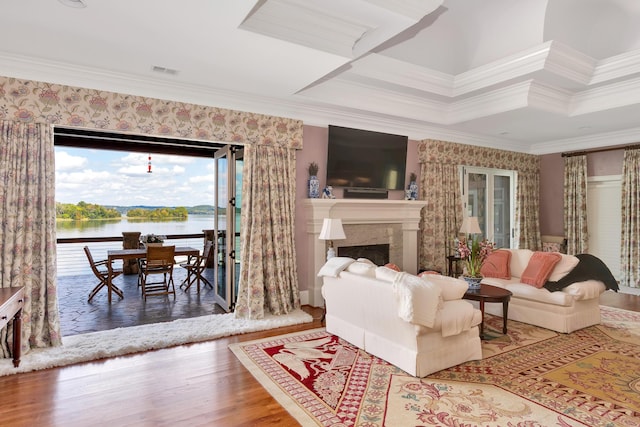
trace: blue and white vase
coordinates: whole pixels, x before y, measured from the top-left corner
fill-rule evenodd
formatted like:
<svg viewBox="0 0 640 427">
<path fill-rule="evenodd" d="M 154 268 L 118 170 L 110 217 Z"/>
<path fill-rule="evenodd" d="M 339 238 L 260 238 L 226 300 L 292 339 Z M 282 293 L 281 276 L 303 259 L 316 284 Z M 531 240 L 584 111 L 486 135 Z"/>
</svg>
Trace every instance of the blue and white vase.
<svg viewBox="0 0 640 427">
<path fill-rule="evenodd" d="M 411 200 L 417 200 L 418 196 L 418 186 L 416 182 L 415 181 L 411 181 L 409 185 L 410 197 Z"/>
<path fill-rule="evenodd" d="M 311 198 L 319 198 L 320 196 L 320 182 L 317 176 L 313 175 L 309 177 L 308 184 L 308 197 Z"/>
<path fill-rule="evenodd" d="M 463 276 L 463 279 L 467 282 L 469 291 L 470 290 L 477 290 L 481 288 L 481 284 L 482 278 L 480 277 L 475 277 Z"/>
</svg>

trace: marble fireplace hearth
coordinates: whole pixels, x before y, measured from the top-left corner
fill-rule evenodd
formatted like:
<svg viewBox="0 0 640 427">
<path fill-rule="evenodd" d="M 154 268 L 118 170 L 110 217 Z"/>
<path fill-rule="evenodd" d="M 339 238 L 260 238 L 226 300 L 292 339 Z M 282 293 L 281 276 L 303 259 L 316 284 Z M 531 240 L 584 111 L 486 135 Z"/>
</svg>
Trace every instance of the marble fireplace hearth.
<svg viewBox="0 0 640 427">
<path fill-rule="evenodd" d="M 322 279 L 315 276 L 326 260 L 327 242 L 318 239 L 324 218 L 341 218 L 347 239 L 333 242 L 339 253 L 339 247 L 389 244 L 388 262 L 396 264 L 403 270 L 412 273 L 417 273 L 418 263 L 417 257 L 420 211 L 427 203 L 423 201 L 351 199 L 306 199 L 304 203 L 307 215 L 307 232 L 310 250 L 308 262 L 309 268 L 307 283 L 313 283 L 313 288 L 309 290 L 309 302 L 312 306 L 321 307 L 324 303 L 321 294 Z"/>
</svg>

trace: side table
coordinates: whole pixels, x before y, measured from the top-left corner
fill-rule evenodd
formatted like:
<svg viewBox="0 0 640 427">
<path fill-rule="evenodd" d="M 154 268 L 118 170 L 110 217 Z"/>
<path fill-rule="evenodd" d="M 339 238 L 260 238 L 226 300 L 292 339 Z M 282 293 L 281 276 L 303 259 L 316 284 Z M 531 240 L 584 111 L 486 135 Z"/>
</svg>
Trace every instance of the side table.
<svg viewBox="0 0 640 427">
<path fill-rule="evenodd" d="M 464 260 L 464 258 L 462 258 L 456 255 L 448 255 L 446 258 L 448 262 L 447 269 L 447 275 L 451 277 L 454 277 L 457 270 L 457 263 Z"/>
<path fill-rule="evenodd" d="M 493 303 L 503 303 L 503 334 L 507 334 L 507 324 L 508 304 L 512 294 L 509 290 L 498 287 L 485 284 L 481 284 L 480 289 L 468 290 L 463 297 L 465 299 L 477 301 L 479 302 L 482 318 L 480 326 L 480 335 L 481 339 L 485 338 L 483 329 L 484 323 L 484 306 L 486 302 Z"/>
<path fill-rule="evenodd" d="M 13 347 L 12 351 L 14 367 L 18 367 L 20 362 L 21 344 L 21 314 L 24 303 L 24 287 L 10 287 L 8 288 L 0 288 L 0 329 L 6 326 L 9 321 L 13 320 Z"/>
</svg>

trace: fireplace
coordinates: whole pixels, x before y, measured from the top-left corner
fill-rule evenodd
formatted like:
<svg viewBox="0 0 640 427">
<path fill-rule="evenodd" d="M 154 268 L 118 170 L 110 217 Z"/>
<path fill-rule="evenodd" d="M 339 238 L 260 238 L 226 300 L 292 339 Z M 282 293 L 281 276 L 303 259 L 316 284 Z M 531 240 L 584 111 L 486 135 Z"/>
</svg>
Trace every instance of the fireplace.
<svg viewBox="0 0 640 427">
<path fill-rule="evenodd" d="M 355 259 L 364 258 L 371 260 L 375 265 L 381 266 L 389 263 L 389 256 L 390 244 L 375 244 L 373 245 L 343 246 L 337 248 L 338 256 L 350 257 Z"/>
<path fill-rule="evenodd" d="M 309 287 L 307 301 L 313 306 L 318 307 L 324 304 L 321 292 L 322 279 L 316 274 L 326 262 L 327 242 L 318 238 L 325 218 L 342 218 L 346 239 L 334 242 L 337 254 L 343 254 L 341 247 L 374 247 L 385 245 L 385 259 L 371 259 L 376 265 L 383 265 L 389 262 L 396 264 L 404 271 L 417 274 L 417 258 L 420 211 L 427 203 L 423 201 L 356 199 L 306 199 L 303 203 L 306 209 L 306 215 L 308 239 L 308 256 L 300 271 Z M 365 257 L 370 259 L 374 256 L 370 253 L 363 256 L 359 254 L 346 255 L 354 258 Z"/>
</svg>

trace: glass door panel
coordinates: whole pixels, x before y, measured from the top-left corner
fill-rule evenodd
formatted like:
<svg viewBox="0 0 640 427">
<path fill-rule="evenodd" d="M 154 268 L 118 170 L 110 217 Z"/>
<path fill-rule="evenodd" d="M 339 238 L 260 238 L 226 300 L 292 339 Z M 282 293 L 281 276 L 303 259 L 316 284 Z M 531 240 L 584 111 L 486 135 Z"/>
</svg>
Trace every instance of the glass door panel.
<svg viewBox="0 0 640 427">
<path fill-rule="evenodd" d="M 497 247 L 504 248 L 511 248 L 511 203 L 511 176 L 493 176 L 493 241 Z"/>
<path fill-rule="evenodd" d="M 514 171 L 464 166 L 466 167 L 461 167 L 461 180 L 464 209 L 464 215 L 470 217 L 477 217 L 480 228 L 482 232 L 482 237 L 494 242 L 497 248 L 510 248 L 513 242 L 513 233 L 515 221 L 515 211 L 514 206 L 516 173 Z"/>
<path fill-rule="evenodd" d="M 239 237 L 239 218 L 240 210 L 236 208 L 238 198 L 237 191 L 235 148 L 230 146 L 226 146 L 218 151 L 215 156 L 215 173 L 216 177 L 215 198 L 216 213 L 215 220 L 216 245 L 215 286 L 215 302 L 228 312 L 234 309 L 237 286 L 236 273 L 238 269 L 236 265 L 236 258 L 240 261 L 236 254 L 237 234 Z"/>
</svg>

